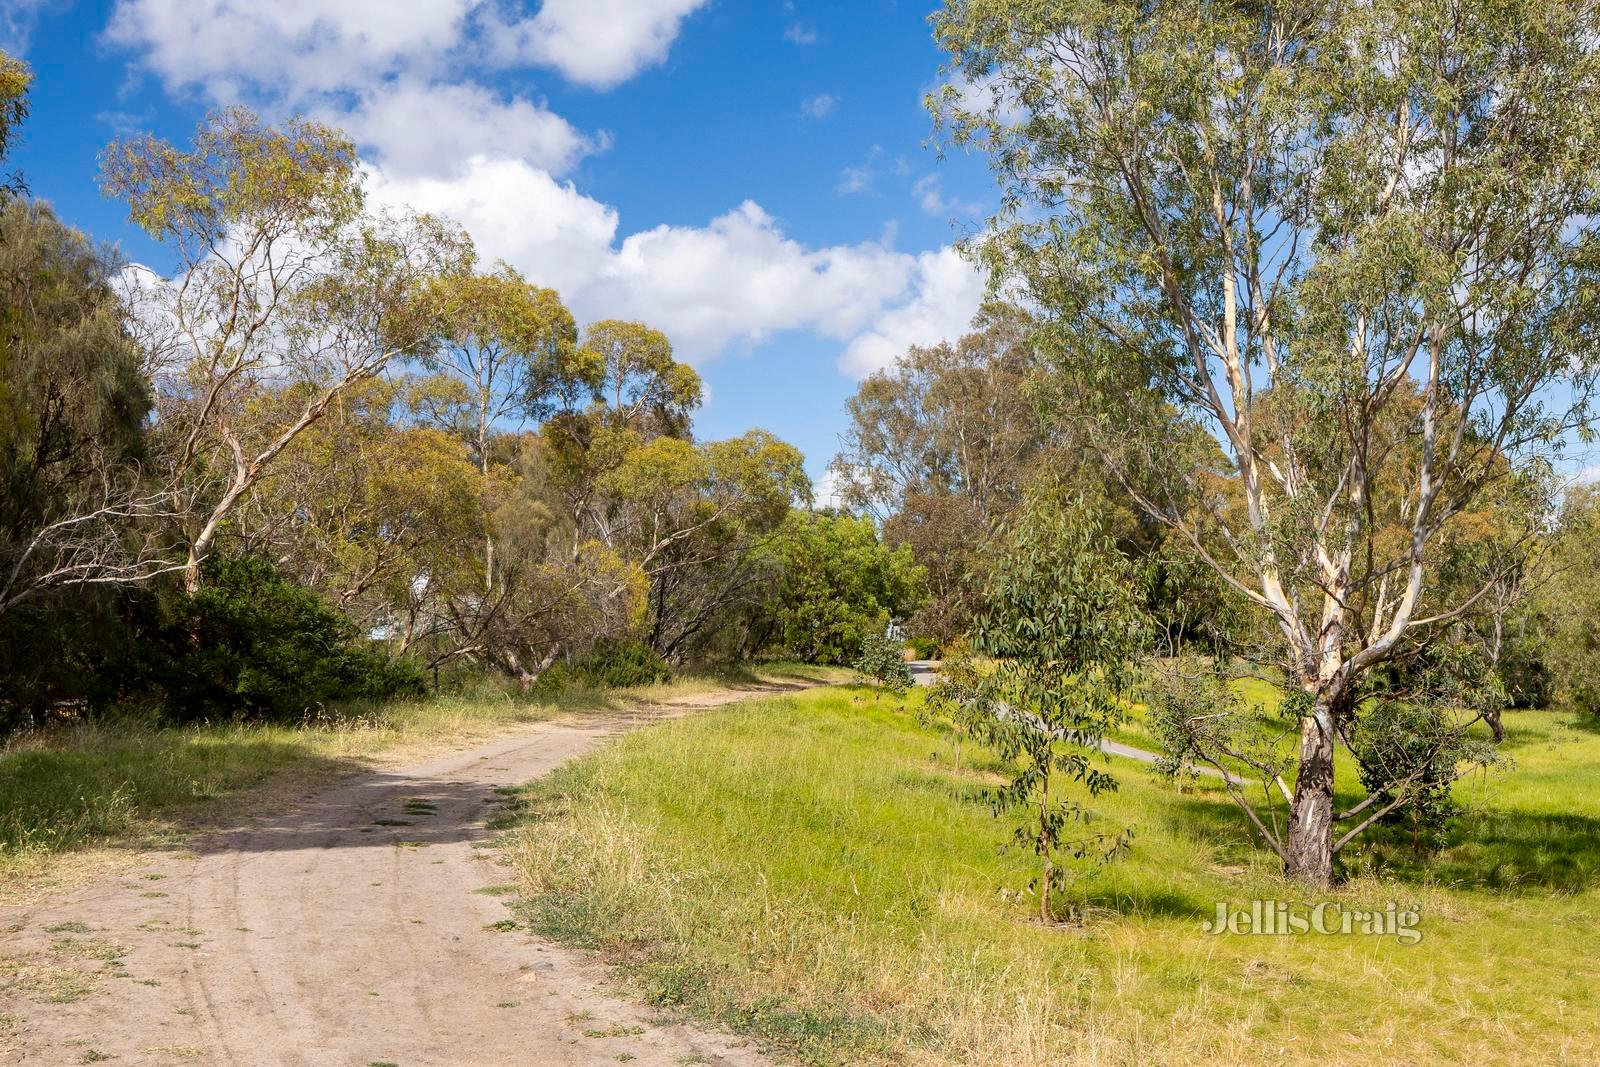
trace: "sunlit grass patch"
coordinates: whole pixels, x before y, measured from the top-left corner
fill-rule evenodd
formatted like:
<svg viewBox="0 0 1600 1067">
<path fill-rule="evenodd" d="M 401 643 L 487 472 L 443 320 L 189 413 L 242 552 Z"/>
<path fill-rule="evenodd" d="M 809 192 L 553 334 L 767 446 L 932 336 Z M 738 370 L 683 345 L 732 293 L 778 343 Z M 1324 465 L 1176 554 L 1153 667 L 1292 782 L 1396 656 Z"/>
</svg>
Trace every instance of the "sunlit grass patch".
<svg viewBox="0 0 1600 1067">
<path fill-rule="evenodd" d="M 1600 734 L 1558 743 L 1560 715 L 1521 712 L 1507 718 L 1522 753 L 1516 770 L 1459 787 L 1482 794 L 1458 827 L 1463 839 L 1428 865 L 1385 836 L 1359 851 L 1357 875 L 1329 896 L 1347 908 L 1414 902 L 1422 908 L 1422 943 L 1406 947 L 1391 937 L 1212 937 L 1201 928 L 1220 902 L 1301 898 L 1219 790 L 1203 785 L 1181 794 L 1140 763 L 1112 761 L 1122 789 L 1094 803 L 1103 823 L 1137 830 L 1130 859 L 1075 884 L 1081 924 L 1047 928 L 1030 919 L 1032 856 L 1005 849 L 1010 827 L 984 804 L 985 757 L 969 747 L 957 772 L 949 739 L 921 727 L 899 703 L 834 689 L 742 705 L 639 731 L 527 788 L 525 821 L 508 848 L 527 889 L 519 909 L 537 933 L 605 952 L 653 1004 L 682 1008 L 767 1040 L 807 1063 L 965 1062 L 982 1064 L 1280 1062 L 1313 1049 L 1323 1063 L 1573 1060 L 1599 1012 L 1600 875 L 1586 865 L 1600 847 L 1600 795 L 1582 785 L 1600 779 Z M 1560 872 L 1534 849 L 1519 850 L 1473 819 L 1509 820 L 1563 844 L 1572 862 Z M 1468 855 L 1485 848 L 1509 871 L 1491 878 Z M 1547 793 L 1517 783 L 1523 773 L 1559 785 Z"/>
</svg>

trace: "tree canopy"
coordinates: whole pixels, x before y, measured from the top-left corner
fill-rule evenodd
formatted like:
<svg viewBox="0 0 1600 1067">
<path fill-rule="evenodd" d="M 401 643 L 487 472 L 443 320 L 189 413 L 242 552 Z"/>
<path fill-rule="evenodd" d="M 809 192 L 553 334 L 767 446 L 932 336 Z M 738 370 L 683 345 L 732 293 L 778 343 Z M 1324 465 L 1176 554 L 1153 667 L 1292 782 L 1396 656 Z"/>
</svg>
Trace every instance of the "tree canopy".
<svg viewBox="0 0 1600 1067">
<path fill-rule="evenodd" d="M 1444 533 L 1489 483 L 1530 473 L 1587 418 L 1595 370 L 1597 141 L 1598 13 L 1589 3 L 1452 3 L 1135 5 L 1109 0 L 950 0 L 933 21 L 957 80 L 931 101 L 946 138 L 989 155 L 1005 202 L 995 226 L 974 246 L 999 285 L 1024 293 L 1082 402 L 1071 418 L 1090 429 L 1129 496 L 1185 537 L 1238 596 L 1273 619 L 1296 682 L 1314 697 L 1304 723 L 1287 862 L 1292 874 L 1320 883 L 1331 877 L 1332 767 L 1336 734 L 1365 673 L 1399 652 L 1411 630 L 1465 612 L 1474 594 L 1428 605 L 1424 596 Z M 1389 540 L 1378 509 L 1403 526 L 1405 536 Z M 1211 441 L 1221 445 L 1226 466 L 1211 465 Z"/>
</svg>

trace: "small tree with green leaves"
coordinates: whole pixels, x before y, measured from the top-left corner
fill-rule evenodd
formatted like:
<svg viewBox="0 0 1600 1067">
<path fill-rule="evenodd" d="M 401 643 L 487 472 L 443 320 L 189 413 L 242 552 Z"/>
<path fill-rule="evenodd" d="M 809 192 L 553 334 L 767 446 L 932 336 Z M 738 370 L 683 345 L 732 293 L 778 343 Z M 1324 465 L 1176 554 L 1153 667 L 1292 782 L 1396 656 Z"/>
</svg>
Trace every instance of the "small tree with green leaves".
<svg viewBox="0 0 1600 1067">
<path fill-rule="evenodd" d="M 991 576 L 970 639 L 975 663 L 936 686 L 931 699 L 946 717 L 961 723 L 1015 767 L 1015 776 L 992 796 L 996 812 L 1026 812 L 1015 841 L 1032 849 L 1039 859 L 1039 918 L 1050 921 L 1050 892 L 1065 887 L 1069 872 L 1065 858 L 1108 862 L 1126 851 L 1133 831 L 1088 830 L 1092 812 L 1067 794 L 1066 783 L 1080 784 L 1091 798 L 1116 788 L 1115 777 L 1094 765 L 1106 731 L 1124 715 L 1123 697 L 1130 687 L 1150 629 L 1139 603 L 1133 565 L 1100 533 L 1080 501 L 1035 500 L 1015 529 L 1002 532 L 1003 552 Z M 1084 827 L 1082 834 L 1068 836 L 1071 822 Z"/>
<path fill-rule="evenodd" d="M 910 689 L 913 683 L 909 668 L 905 661 L 902 644 L 884 635 L 870 635 L 863 640 L 860 654 L 853 665 L 855 670 L 865 677 L 873 686 L 875 699 L 886 689 L 898 695 Z"/>
</svg>

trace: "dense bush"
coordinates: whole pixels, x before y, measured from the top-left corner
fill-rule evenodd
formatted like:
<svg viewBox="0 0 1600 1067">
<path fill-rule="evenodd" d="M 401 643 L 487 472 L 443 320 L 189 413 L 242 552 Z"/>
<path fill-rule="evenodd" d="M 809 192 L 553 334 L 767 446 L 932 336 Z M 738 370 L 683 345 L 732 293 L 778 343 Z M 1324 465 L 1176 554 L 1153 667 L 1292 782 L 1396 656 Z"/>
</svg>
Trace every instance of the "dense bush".
<svg viewBox="0 0 1600 1067">
<path fill-rule="evenodd" d="M 671 670 L 666 661 L 641 640 L 624 639 L 598 643 L 590 652 L 567 662 L 554 664 L 540 675 L 531 691 L 548 696 L 572 685 L 598 688 L 619 688 L 643 686 L 671 680 Z"/>
<path fill-rule="evenodd" d="M 253 557 L 230 559 L 214 555 L 205 565 L 201 590 L 179 598 L 160 637 L 155 674 L 165 697 L 166 715 L 181 722 L 220 717 L 291 718 L 331 701 L 356 698 L 386 698 L 422 692 L 422 672 L 410 661 L 391 661 L 381 650 L 360 638 L 353 623 L 313 592 L 286 579 L 269 562 Z"/>
<path fill-rule="evenodd" d="M 148 590 L 77 589 L 70 598 L 52 591 L 0 615 L 0 739 L 13 730 L 45 723 L 52 716 L 78 718 L 148 691 L 150 684 L 150 648 L 146 637 L 160 626 L 159 598 Z"/>
<path fill-rule="evenodd" d="M 941 649 L 940 641 L 932 637 L 911 637 L 906 640 L 906 644 L 912 651 L 918 660 L 935 660 L 940 657 Z"/>
<path fill-rule="evenodd" d="M 1457 726 L 1449 712 L 1438 703 L 1427 701 L 1378 700 L 1360 714 L 1351 733 L 1350 747 L 1358 762 L 1363 785 L 1385 805 L 1404 796 L 1407 802 L 1382 820 L 1408 829 L 1417 847 L 1435 847 L 1443 843 L 1447 821 L 1458 812 L 1451 787 L 1467 766 L 1491 766 L 1500 759 L 1492 745 L 1474 738 Z"/>
<path fill-rule="evenodd" d="M 642 641 L 633 640 L 604 641 L 570 668 L 573 681 L 604 688 L 636 687 L 667 681 L 671 676 L 670 668 L 663 658 Z"/>
<path fill-rule="evenodd" d="M 771 629 L 768 650 L 810 663 L 850 663 L 860 654 L 869 635 L 882 633 L 892 619 L 910 615 L 924 598 L 926 571 L 914 561 L 910 548 L 888 549 L 869 520 L 848 515 L 792 513 L 773 545 L 781 571 L 766 609 Z"/>
<path fill-rule="evenodd" d="M 861 650 L 852 667 L 862 675 L 878 690 L 886 689 L 893 693 L 905 692 L 914 684 L 903 654 L 903 646 L 900 642 L 881 635 L 867 635 L 861 642 Z"/>
</svg>

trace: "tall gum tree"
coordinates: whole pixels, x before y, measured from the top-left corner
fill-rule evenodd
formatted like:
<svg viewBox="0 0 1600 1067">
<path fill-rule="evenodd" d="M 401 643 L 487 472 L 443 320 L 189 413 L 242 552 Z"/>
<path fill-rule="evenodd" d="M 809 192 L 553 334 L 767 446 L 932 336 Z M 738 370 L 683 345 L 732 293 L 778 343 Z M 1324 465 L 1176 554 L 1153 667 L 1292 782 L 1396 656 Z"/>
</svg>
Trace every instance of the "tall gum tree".
<svg viewBox="0 0 1600 1067">
<path fill-rule="evenodd" d="M 616 539 L 616 502 L 599 490 L 603 482 L 635 450 L 661 437 L 688 439 L 693 411 L 702 403 L 702 382 L 692 367 L 675 360 L 670 342 L 664 334 L 642 323 L 604 319 L 587 327 L 578 355 L 595 383 L 592 401 L 583 411 L 567 411 L 545 421 L 542 432 L 553 480 L 574 526 L 610 546 Z"/>
<path fill-rule="evenodd" d="M 1085 402 L 1076 414 L 1141 506 L 1187 539 L 1232 590 L 1272 618 L 1304 702 L 1288 828 L 1279 848 L 1288 875 L 1318 886 L 1332 881 L 1334 854 L 1377 814 L 1370 802 L 1338 813 L 1333 792 L 1336 741 L 1374 667 L 1398 653 L 1408 635 L 1471 611 L 1486 587 L 1427 597 L 1441 536 L 1487 487 L 1536 468 L 1588 421 L 1600 244 L 1600 8 L 1586 0 L 1394 0 L 1153 4 L 1111 0 L 949 0 L 932 22 L 950 57 L 950 83 L 929 101 L 948 144 L 985 152 L 1003 188 L 1002 209 L 975 247 L 995 283 L 1019 294 L 1046 326 L 1041 335 Z M 1228 469 L 1203 469 L 1204 448 L 1155 415 L 1169 409 L 1182 415 L 1178 428 L 1222 444 Z M 1381 484 L 1405 536 L 1392 539 L 1372 519 L 1374 489 Z M 1193 500 L 1194 490 L 1221 473 L 1232 487 Z"/>
<path fill-rule="evenodd" d="M 185 584 L 192 592 L 200 583 L 200 566 L 229 517 L 256 487 L 267 467 L 347 390 L 374 377 L 397 358 L 423 354 L 436 336 L 427 296 L 434 278 L 463 271 L 471 261 L 471 244 L 459 229 L 428 216 L 367 214 L 361 180 L 355 149 L 343 133 L 298 117 L 275 127 L 244 108 L 232 108 L 208 117 L 188 150 L 148 135 L 112 143 L 101 161 L 105 191 L 128 203 L 132 220 L 170 250 L 178 261 L 175 277 L 135 287 L 158 395 L 157 424 L 169 457 L 175 509 L 185 514 Z M 271 426 L 249 425 L 250 398 L 264 388 L 303 387 L 304 401 Z"/>
<path fill-rule="evenodd" d="M 66 586 L 119 585 L 148 580 L 173 569 L 160 521 L 166 518 L 166 496 L 143 485 L 144 424 L 152 398 L 141 373 L 141 351 L 126 327 L 125 311 L 112 283 L 121 263 L 64 223 L 43 203 L 29 199 L 19 174 L 0 174 L 0 617 L 26 600 Z M 0 160 L 2 164 L 28 111 L 31 73 L 26 65 L 0 50 Z"/>
<path fill-rule="evenodd" d="M 866 378 L 845 404 L 849 422 L 829 469 L 844 505 L 868 511 L 881 522 L 885 540 L 891 545 L 909 545 L 926 568 L 929 598 L 907 624 L 913 634 L 949 643 L 969 628 L 978 590 L 974 562 L 982 553 L 993 523 L 1009 514 L 1021 497 L 1022 488 L 1042 466 L 1043 428 L 1027 385 L 1036 363 L 1025 316 L 1008 307 L 987 308 L 958 342 L 908 348 L 891 366 Z"/>
<path fill-rule="evenodd" d="M 440 422 L 463 421 L 456 429 L 465 439 L 487 485 L 491 475 L 491 437 L 511 420 L 543 419 L 563 408 L 569 409 L 598 386 L 599 365 L 593 354 L 577 347 L 577 325 L 555 291 L 530 284 L 512 268 L 502 262 L 487 273 L 462 272 L 440 278 L 429 293 L 438 319 L 436 342 L 425 362 L 461 385 L 468 409 L 465 419 L 435 418 Z M 492 533 L 485 536 L 484 580 L 490 593 L 495 579 L 495 546 Z"/>
</svg>

